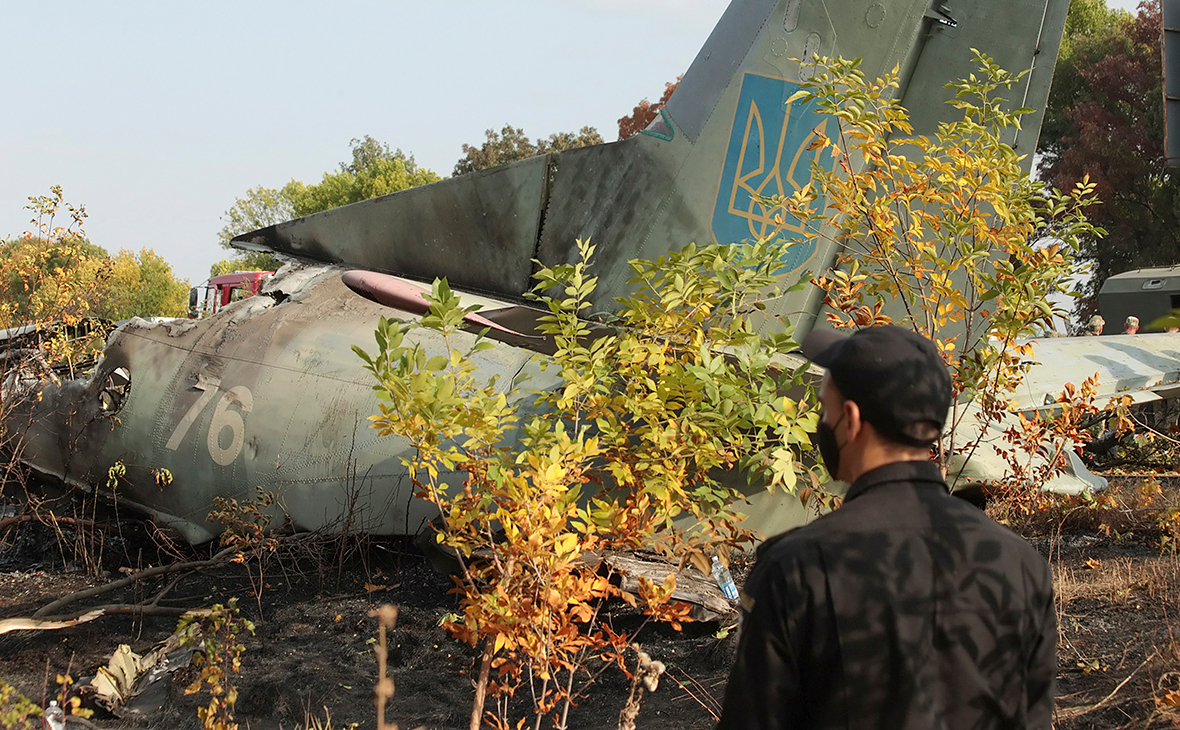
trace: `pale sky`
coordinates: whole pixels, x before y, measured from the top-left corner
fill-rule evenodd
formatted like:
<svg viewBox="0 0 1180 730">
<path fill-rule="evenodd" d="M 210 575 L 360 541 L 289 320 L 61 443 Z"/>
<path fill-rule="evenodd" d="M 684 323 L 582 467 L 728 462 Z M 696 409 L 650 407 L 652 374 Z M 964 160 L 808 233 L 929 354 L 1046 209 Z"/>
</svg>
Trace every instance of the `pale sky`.
<svg viewBox="0 0 1180 730">
<path fill-rule="evenodd" d="M 50 185 L 62 185 L 67 201 L 86 206 L 89 240 L 109 250 L 152 248 L 171 262 L 177 275 L 197 284 L 206 277 L 211 263 L 230 254 L 216 245 L 222 215 L 249 187 L 279 187 L 292 178 L 312 183 L 348 157 L 350 139 L 367 135 L 414 155 L 419 164 L 449 176 L 464 143 L 479 144 L 485 129 L 513 124 L 533 138 L 594 125 L 607 141 L 617 138 L 617 123 L 641 98 L 658 99 L 666 83 L 685 71 L 729 2 L 725 0 L 505 0 L 499 3 L 341 0 L 337 2 L 212 0 L 190 4 L 115 0 L 102 3 L 0 0 L 4 70 L 0 77 L 0 239 L 29 229 L 28 196 L 48 194 Z M 1108 4 L 1135 10 L 1133 0 L 1108 0 Z"/>
</svg>

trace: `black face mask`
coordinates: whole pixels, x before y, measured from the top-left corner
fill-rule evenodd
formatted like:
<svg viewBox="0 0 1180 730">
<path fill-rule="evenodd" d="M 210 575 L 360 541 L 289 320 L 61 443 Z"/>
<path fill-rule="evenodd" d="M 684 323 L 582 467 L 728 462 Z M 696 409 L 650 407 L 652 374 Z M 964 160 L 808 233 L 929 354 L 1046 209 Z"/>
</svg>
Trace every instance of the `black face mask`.
<svg viewBox="0 0 1180 730">
<path fill-rule="evenodd" d="M 819 451 L 824 464 L 832 478 L 838 479 L 840 456 L 841 448 L 838 443 L 835 434 L 835 427 L 843 420 L 843 412 L 835 425 L 829 425 L 821 418 L 812 439 L 813 444 Z"/>
</svg>

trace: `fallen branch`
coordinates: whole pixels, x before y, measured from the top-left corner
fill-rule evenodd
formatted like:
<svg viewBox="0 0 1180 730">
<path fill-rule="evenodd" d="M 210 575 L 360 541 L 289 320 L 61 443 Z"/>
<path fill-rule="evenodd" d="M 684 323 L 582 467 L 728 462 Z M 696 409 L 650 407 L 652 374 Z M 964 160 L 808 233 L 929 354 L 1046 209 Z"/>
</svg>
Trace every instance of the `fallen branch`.
<svg viewBox="0 0 1180 730">
<path fill-rule="evenodd" d="M 212 609 L 188 609 L 177 607 L 164 607 L 153 605 L 131 604 L 110 604 L 95 607 L 86 611 L 71 615 L 36 618 L 15 618 L 0 620 L 0 635 L 14 631 L 30 631 L 53 630 L 71 627 L 94 620 L 102 616 L 122 615 L 179 617 L 188 615 L 193 616 L 212 616 Z"/>
<path fill-rule="evenodd" d="M 1088 706 L 1079 706 L 1061 709 L 1057 711 L 1056 716 L 1057 720 L 1072 719 L 1088 714 L 1107 705 L 1115 696 L 1133 677 L 1142 668 L 1152 659 L 1157 655 L 1154 651 L 1134 670 L 1105 697 L 1096 704 Z"/>
<path fill-rule="evenodd" d="M 94 609 L 79 616 L 71 617 L 54 617 L 41 619 L 35 618 L 15 618 L 0 620 L 0 635 L 13 631 L 26 630 L 54 630 L 74 626 L 97 618 L 103 614 L 102 609 Z"/>
<path fill-rule="evenodd" d="M 51 526 L 41 515 L 33 514 L 24 514 L 0 519 L 0 533 L 17 524 L 35 521 L 47 526 Z M 57 517 L 53 519 L 57 523 L 86 527 L 93 527 L 95 523 L 91 520 L 87 520 L 64 517 Z"/>
<path fill-rule="evenodd" d="M 80 615 L 85 617 L 94 611 L 101 612 L 101 615 L 172 616 L 178 617 L 186 615 L 201 616 L 211 615 L 210 609 L 147 605 L 141 604 L 110 604 L 97 607 Z M 62 617 L 49 617 L 54 620 L 72 620 L 72 615 Z"/>
<path fill-rule="evenodd" d="M 122 588 L 144 579 L 186 570 L 192 570 L 216 566 L 228 562 L 227 557 L 239 551 L 237 545 L 223 549 L 208 560 L 184 562 L 149 568 L 112 582 L 71 593 L 41 608 L 33 614 L 33 618 L 42 618 L 71 603 Z"/>
</svg>

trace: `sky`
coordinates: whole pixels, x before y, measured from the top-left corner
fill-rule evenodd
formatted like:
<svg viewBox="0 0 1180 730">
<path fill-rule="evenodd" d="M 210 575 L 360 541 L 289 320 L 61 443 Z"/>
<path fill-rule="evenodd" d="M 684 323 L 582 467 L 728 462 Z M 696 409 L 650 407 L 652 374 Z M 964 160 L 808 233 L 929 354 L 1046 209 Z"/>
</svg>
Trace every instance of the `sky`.
<svg viewBox="0 0 1180 730">
<path fill-rule="evenodd" d="M 183 3 L 112 0 L 102 3 L 0 0 L 5 67 L 0 85 L 0 239 L 29 230 L 28 196 L 48 194 L 51 185 L 61 185 L 67 201 L 86 206 L 88 239 L 109 250 L 152 248 L 194 285 L 207 278 L 210 264 L 230 254 L 217 245 L 224 212 L 251 187 L 279 187 L 291 179 L 312 183 L 350 157 L 349 141 L 367 135 L 414 156 L 418 164 L 448 176 L 466 144 L 480 144 L 486 129 L 512 124 L 533 138 L 594 125 L 607 141 L 617 138 L 617 122 L 643 98 L 658 99 L 667 83 L 685 71 L 728 4 L 728 0 L 527 0 L 426 2 L 403 0 L 334 2 L 223 0 Z M 1108 4 L 1135 10 L 1136 0 L 1108 0 Z"/>
</svg>

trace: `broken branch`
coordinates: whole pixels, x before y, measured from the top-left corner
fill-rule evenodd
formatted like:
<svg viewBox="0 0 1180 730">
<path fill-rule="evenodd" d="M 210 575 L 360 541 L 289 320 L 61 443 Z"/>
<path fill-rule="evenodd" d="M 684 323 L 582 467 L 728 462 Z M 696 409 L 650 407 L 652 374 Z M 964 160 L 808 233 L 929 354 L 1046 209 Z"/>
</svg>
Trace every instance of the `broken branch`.
<svg viewBox="0 0 1180 730">
<path fill-rule="evenodd" d="M 1157 655 L 1153 652 L 1134 670 L 1105 697 L 1096 704 L 1088 706 L 1080 706 L 1060 709 L 1056 714 L 1057 719 L 1072 719 L 1087 714 L 1103 707 L 1132 679 L 1134 675 L 1148 663 L 1152 659 Z"/>
<path fill-rule="evenodd" d="M 227 557 L 239 551 L 236 545 L 224 549 L 207 560 L 186 562 L 148 568 L 121 579 L 69 594 L 41 608 L 33 614 L 33 618 L 42 618 L 71 603 L 115 590 L 145 579 L 185 570 L 192 570 L 216 566 L 228 562 Z"/>
</svg>

